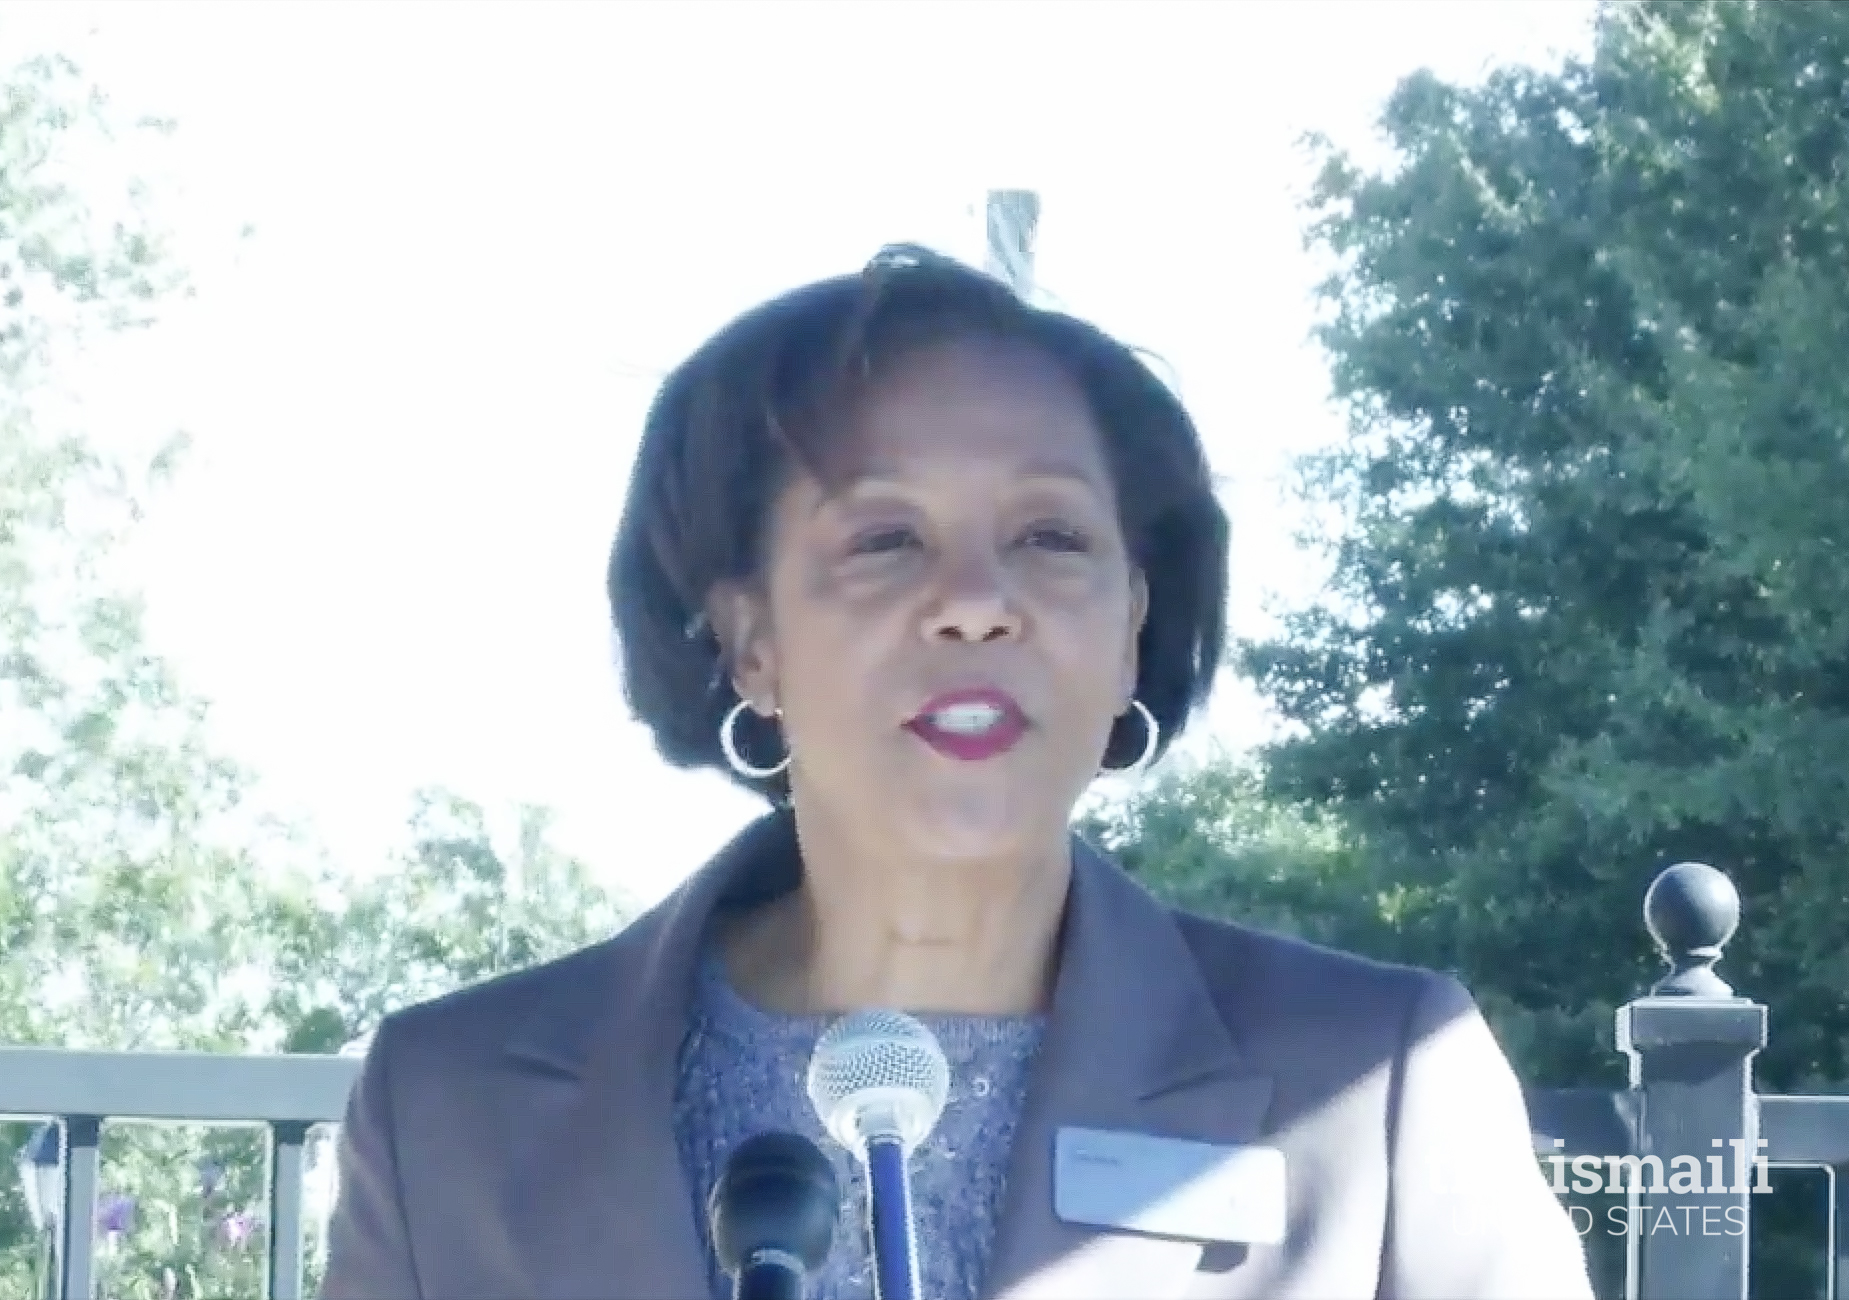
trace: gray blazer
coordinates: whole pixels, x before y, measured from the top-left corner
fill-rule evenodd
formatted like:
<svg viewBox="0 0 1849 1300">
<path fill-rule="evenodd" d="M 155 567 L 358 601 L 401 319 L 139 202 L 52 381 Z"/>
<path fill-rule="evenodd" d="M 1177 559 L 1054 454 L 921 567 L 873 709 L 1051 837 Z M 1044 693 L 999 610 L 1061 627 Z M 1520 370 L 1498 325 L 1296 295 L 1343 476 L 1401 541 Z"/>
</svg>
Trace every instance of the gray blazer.
<svg viewBox="0 0 1849 1300">
<path fill-rule="evenodd" d="M 1267 1297 L 1271 1300 L 1591 1300 L 1579 1237 L 1539 1171 L 1517 1082 L 1470 996 L 1453 978 L 1336 953 L 1297 941 L 1172 911 L 1078 839 L 1054 1000 L 1012 1153 L 986 1290 L 996 1300 Z M 702 931 L 715 908 L 764 899 L 792 886 L 800 873 L 791 818 L 773 813 L 753 825 L 664 902 L 609 940 L 553 962 L 396 1013 L 375 1034 L 341 1134 L 339 1187 L 322 1296 L 330 1300 L 691 1300 L 707 1291 L 693 1205 L 669 1117 Z M 1052 1161 L 1055 1129 L 1063 1124 L 1278 1148 L 1286 1157 L 1287 1235 L 1282 1245 L 1215 1245 L 1072 1225 L 1054 1215 Z"/>
</svg>

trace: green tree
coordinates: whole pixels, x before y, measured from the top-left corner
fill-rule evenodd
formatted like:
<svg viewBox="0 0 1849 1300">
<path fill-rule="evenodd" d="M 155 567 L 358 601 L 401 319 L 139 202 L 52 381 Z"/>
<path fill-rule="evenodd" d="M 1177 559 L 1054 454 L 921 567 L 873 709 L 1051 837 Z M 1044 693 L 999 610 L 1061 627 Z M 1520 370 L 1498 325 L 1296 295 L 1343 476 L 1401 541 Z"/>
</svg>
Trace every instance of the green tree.
<svg viewBox="0 0 1849 1300">
<path fill-rule="evenodd" d="M 395 1007 L 559 953 L 616 929 L 622 914 L 581 865 L 549 844 L 545 813 L 523 808 L 511 863 L 496 853 L 480 809 L 449 793 L 427 791 L 412 814 L 410 851 L 366 882 L 324 861 L 308 832 L 255 815 L 248 806 L 249 773 L 208 745 L 205 702 L 186 692 L 143 638 L 140 600 L 111 582 L 108 564 L 184 447 L 174 440 L 144 469 L 132 471 L 96 450 L 60 398 L 60 367 L 98 333 L 149 323 L 162 299 L 185 286 L 140 186 L 125 174 L 116 190 L 99 189 L 97 161 L 133 162 L 135 136 L 68 62 L 45 58 L 0 76 L 0 683 L 0 1043 L 117 1049 L 333 1051 Z M 99 1231 L 103 1292 L 123 1300 L 257 1294 L 262 1270 L 263 1154 L 255 1131 L 123 1124 L 105 1128 Z M 11 1167 L 0 1181 L 0 1296 L 33 1295 L 37 1244 Z M 0 1125 L 10 1150 L 24 1143 L 29 1125 Z"/>
<path fill-rule="evenodd" d="M 1429 909 L 1425 897 L 1381 873 L 1377 860 L 1355 848 L 1338 819 L 1312 805 L 1288 806 L 1266 795 L 1262 768 L 1251 758 L 1220 753 L 1197 763 L 1174 763 L 1123 799 L 1094 807 L 1077 822 L 1077 829 L 1166 902 L 1195 914 L 1236 921 L 1345 950 L 1366 952 L 1385 959 L 1424 963 L 1432 956 L 1433 944 L 1421 927 Z"/>
<path fill-rule="evenodd" d="M 86 91 L 68 63 L 41 59 L 7 76 L 0 118 L 0 717 L 0 931 L 9 959 L 0 973 L 0 1002 L 10 1014 L 0 1027 L 15 1042 L 70 1038 L 69 1003 L 86 997 L 84 973 L 71 964 L 96 936 L 96 961 L 124 974 L 113 1006 L 90 1000 L 97 1014 L 78 1035 L 99 1041 L 117 1037 L 124 1018 L 145 1010 L 155 981 L 128 979 L 141 959 L 135 942 L 150 938 L 98 896 L 99 873 L 143 894 L 171 891 L 202 819 L 234 798 L 233 775 L 197 745 L 197 711 L 140 643 L 138 607 L 102 583 L 98 566 L 140 510 L 139 494 L 172 464 L 172 447 L 136 479 L 60 423 L 53 365 L 95 331 L 145 323 L 156 301 L 180 282 L 163 257 L 160 233 L 131 195 L 91 197 L 74 188 L 68 171 L 74 146 L 111 133 L 103 101 Z M 199 1011 L 209 999 L 196 988 L 165 1002 Z"/>
<path fill-rule="evenodd" d="M 1527 1078 L 1558 1084 L 1620 1079 L 1609 1013 L 1659 973 L 1637 918 L 1643 888 L 1670 861 L 1694 858 L 1725 868 L 1742 889 L 1745 919 L 1722 972 L 1774 1011 L 1762 1087 L 1819 1087 L 1849 1079 L 1849 961 L 1840 939 L 1849 899 L 1849 443 L 1849 226 L 1849 8 L 1831 5 L 1650 3 L 1606 8 L 1591 61 L 1551 74 L 1509 69 L 1468 90 L 1419 74 L 1399 86 L 1383 118 L 1397 163 L 1370 175 L 1330 152 L 1314 202 L 1313 241 L 1333 259 L 1322 338 L 1354 436 L 1307 467 L 1307 495 L 1342 518 L 1327 599 L 1293 616 L 1279 640 L 1241 647 L 1241 662 L 1301 734 L 1265 755 L 1272 797 L 1327 808 L 1396 880 L 1434 900 L 1439 964 L 1458 969 L 1478 992 Z M 1778 1265 L 1754 1270 L 1767 1294 L 1803 1293 L 1807 1284 Z"/>
<path fill-rule="evenodd" d="M 508 858 L 494 847 L 483 808 L 450 792 L 429 789 L 418 794 L 411 822 L 412 845 L 385 870 L 362 884 L 339 872 L 272 897 L 266 930 L 278 943 L 277 979 L 270 1007 L 272 1024 L 285 1029 L 284 1051 L 331 1052 L 369 1033 L 389 1011 L 564 954 L 615 933 L 629 909 L 597 884 L 583 863 L 557 850 L 546 838 L 550 817 L 544 809 L 521 807 L 515 852 Z"/>
<path fill-rule="evenodd" d="M 184 286 L 157 225 L 129 177 L 111 192 L 77 183 L 74 159 L 119 159 L 134 137 L 66 61 L 42 58 L 10 70 L 0 83 L 0 717 L 0 1041 L 77 1046 L 236 1046 L 251 1011 L 220 978 L 254 961 L 244 853 L 220 831 L 237 808 L 240 774 L 207 751 L 201 740 L 202 711 L 142 643 L 139 605 L 109 585 L 104 564 L 179 450 L 173 443 L 139 474 L 101 455 L 70 421 L 56 378 L 59 366 L 99 332 L 145 325 L 161 299 Z M 0 1182 L 0 1293 L 27 1296 L 37 1252 L 19 1189 L 11 1177 Z M 159 1179 L 177 1136 L 159 1132 L 138 1150 L 123 1150 L 124 1131 L 111 1131 L 106 1146 L 112 1178 L 138 1190 Z"/>
</svg>

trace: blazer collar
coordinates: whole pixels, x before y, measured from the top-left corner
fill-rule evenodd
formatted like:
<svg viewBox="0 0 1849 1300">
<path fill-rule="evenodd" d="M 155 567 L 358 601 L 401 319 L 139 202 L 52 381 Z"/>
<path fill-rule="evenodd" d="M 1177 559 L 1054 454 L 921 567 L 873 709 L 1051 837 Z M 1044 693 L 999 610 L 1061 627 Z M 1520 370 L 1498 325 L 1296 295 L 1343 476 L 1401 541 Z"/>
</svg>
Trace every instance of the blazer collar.
<svg viewBox="0 0 1849 1300">
<path fill-rule="evenodd" d="M 1111 1129 L 1222 1143 L 1251 1142 L 1262 1133 L 1272 1094 L 1272 1079 L 1254 1071 L 1218 1008 L 1174 914 L 1083 840 L 1075 838 L 1073 872 L 1051 1013 L 1010 1157 L 1009 1180 L 988 1271 L 987 1295 L 1009 1299 L 1180 1295 L 1203 1257 L 1202 1245 L 1064 1223 L 1054 1213 L 1053 1151 L 1056 1129 L 1065 1126 Z"/>
<path fill-rule="evenodd" d="M 508 1053 L 517 1060 L 571 1077 L 580 1077 L 597 1068 L 601 1056 L 632 1057 L 641 1032 L 657 1046 L 672 1040 L 676 1049 L 690 1012 L 694 970 L 709 920 L 717 910 L 771 900 L 800 883 L 801 865 L 792 815 L 780 810 L 753 821 L 673 893 L 611 938 L 581 955 L 602 979 L 554 980 L 544 1012 L 519 1022 L 508 1041 Z"/>
<path fill-rule="evenodd" d="M 792 814 L 783 809 L 755 821 L 671 897 L 584 957 L 587 966 L 574 979 L 553 981 L 549 1004 L 521 1023 L 507 1047 L 522 1087 L 509 1112 L 523 1118 L 505 1201 L 517 1241 L 532 1242 L 534 1296 L 604 1295 L 620 1300 L 704 1295 L 707 1285 L 691 1199 L 671 1124 L 675 1075 L 691 1008 L 695 963 L 713 911 L 771 899 L 800 882 L 801 866 Z M 1202 1255 L 1199 1246 L 1061 1223 L 1053 1213 L 1053 1140 L 1060 1125 L 1112 1128 L 1223 1142 L 1252 1141 L 1262 1130 L 1272 1081 L 1249 1071 L 1172 913 L 1085 842 L 1074 837 L 1072 873 L 1052 1007 L 1010 1158 L 1008 1187 L 988 1270 L 987 1294 L 1000 1298 L 1178 1293 Z"/>
<path fill-rule="evenodd" d="M 548 996 L 512 1033 L 506 1046 L 514 1081 L 505 1107 L 517 1134 L 501 1201 L 524 1294 L 536 1300 L 578 1300 L 591 1295 L 617 1300 L 694 1300 L 710 1291 L 692 1197 L 673 1129 L 674 1090 L 682 1043 L 689 1027 L 695 968 L 708 919 L 719 906 L 760 893 L 771 897 L 801 877 L 793 820 L 786 811 L 756 820 L 680 888 L 613 938 L 582 954 L 585 968 L 549 982 Z"/>
</svg>

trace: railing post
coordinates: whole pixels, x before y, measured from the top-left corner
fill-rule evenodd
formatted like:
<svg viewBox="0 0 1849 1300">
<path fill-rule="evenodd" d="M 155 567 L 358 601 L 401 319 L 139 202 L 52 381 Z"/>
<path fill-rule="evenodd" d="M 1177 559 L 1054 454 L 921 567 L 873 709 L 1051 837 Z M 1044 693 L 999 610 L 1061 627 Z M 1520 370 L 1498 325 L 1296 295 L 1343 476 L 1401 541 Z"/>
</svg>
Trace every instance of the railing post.
<svg viewBox="0 0 1849 1300">
<path fill-rule="evenodd" d="M 1758 1178 L 1758 1108 L 1752 1080 L 1752 1058 L 1766 1043 L 1766 1008 L 1734 992 L 1712 969 L 1739 920 L 1739 897 L 1724 874 L 1703 864 L 1685 863 L 1668 868 L 1655 879 L 1645 899 L 1646 923 L 1672 969 L 1650 992 L 1617 1010 L 1617 1044 L 1630 1058 L 1630 1085 L 1641 1097 L 1638 1156 L 1645 1160 L 1629 1183 L 1628 1300 L 1745 1300 L 1748 1294 L 1751 1195 Z"/>
<path fill-rule="evenodd" d="M 95 1223 L 99 1167 L 101 1118 L 92 1116 L 64 1116 L 62 1121 L 65 1131 L 65 1173 L 63 1181 L 64 1200 L 59 1217 L 57 1251 L 58 1279 L 53 1293 L 61 1300 L 92 1300 L 95 1293 Z"/>
<path fill-rule="evenodd" d="M 310 1124 L 293 1121 L 275 1121 L 270 1124 L 269 1195 L 269 1223 L 266 1280 L 268 1300 L 300 1300 L 302 1289 L 302 1257 L 303 1147 Z"/>
<path fill-rule="evenodd" d="M 1829 1170 L 1829 1182 L 1831 1194 L 1831 1221 L 1828 1246 L 1831 1252 L 1826 1271 L 1827 1290 L 1825 1300 L 1849 1300 L 1849 1187 L 1843 1186 L 1849 1179 L 1849 1165 L 1836 1165 Z"/>
</svg>

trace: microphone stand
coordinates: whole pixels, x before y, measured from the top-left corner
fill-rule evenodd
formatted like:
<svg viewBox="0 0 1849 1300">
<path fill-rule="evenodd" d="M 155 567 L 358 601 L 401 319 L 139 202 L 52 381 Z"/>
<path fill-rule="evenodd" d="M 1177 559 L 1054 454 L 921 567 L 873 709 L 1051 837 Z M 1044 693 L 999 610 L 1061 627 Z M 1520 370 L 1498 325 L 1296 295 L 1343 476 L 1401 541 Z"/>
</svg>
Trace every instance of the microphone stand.
<svg viewBox="0 0 1849 1300">
<path fill-rule="evenodd" d="M 866 1010 L 845 1015 L 823 1032 L 812 1053 L 807 1079 L 808 1096 L 823 1127 L 866 1166 L 868 1197 L 867 1218 L 878 1300 L 919 1300 L 921 1288 L 907 1164 L 912 1150 L 925 1139 L 942 1114 L 949 1091 L 949 1066 L 942 1049 L 925 1024 L 900 1011 Z"/>
<path fill-rule="evenodd" d="M 869 1138 L 866 1143 L 869 1197 L 869 1226 L 878 1300 L 919 1300 L 920 1287 L 906 1150 L 897 1134 L 883 1134 Z"/>
</svg>

